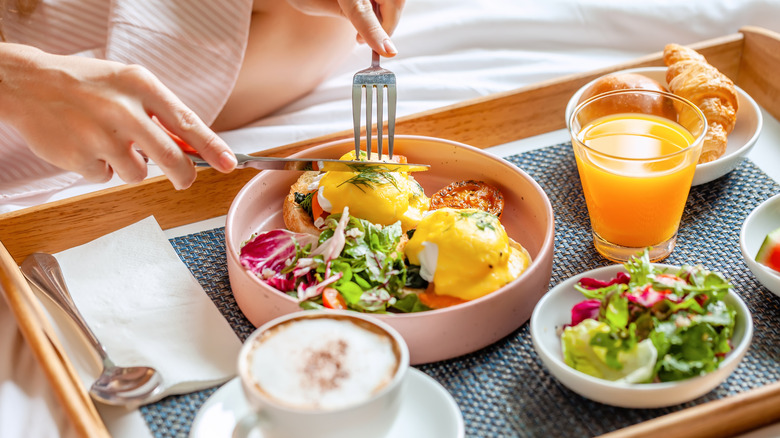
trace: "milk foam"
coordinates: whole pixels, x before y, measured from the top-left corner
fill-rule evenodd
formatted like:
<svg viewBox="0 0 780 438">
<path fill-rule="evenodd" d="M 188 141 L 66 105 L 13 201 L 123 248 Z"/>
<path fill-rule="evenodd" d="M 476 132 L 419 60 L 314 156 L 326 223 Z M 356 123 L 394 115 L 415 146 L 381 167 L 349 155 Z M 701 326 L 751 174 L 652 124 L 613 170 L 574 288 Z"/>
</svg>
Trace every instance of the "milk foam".
<svg viewBox="0 0 780 438">
<path fill-rule="evenodd" d="M 256 339 L 251 352 L 248 356 L 249 366 L 256 388 L 278 402 L 295 408 L 331 410 L 353 405 L 370 398 L 392 381 L 399 365 L 399 357 L 392 338 L 386 333 L 361 326 L 346 318 L 304 318 L 283 323 L 271 329 L 262 336 Z"/>
</svg>

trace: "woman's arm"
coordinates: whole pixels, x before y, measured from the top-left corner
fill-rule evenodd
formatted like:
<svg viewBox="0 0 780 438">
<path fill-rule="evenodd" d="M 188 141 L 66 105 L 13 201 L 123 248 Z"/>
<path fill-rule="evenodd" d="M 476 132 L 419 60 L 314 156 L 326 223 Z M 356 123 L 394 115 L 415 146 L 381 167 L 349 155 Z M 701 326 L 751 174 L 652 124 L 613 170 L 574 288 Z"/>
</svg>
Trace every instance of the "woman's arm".
<svg viewBox="0 0 780 438">
<path fill-rule="evenodd" d="M 0 119 L 17 129 L 35 154 L 58 167 L 79 173 L 92 182 L 106 182 L 115 171 L 125 182 L 140 182 L 147 174 L 145 159 L 138 149 L 158 164 L 178 190 L 191 186 L 196 174 L 192 164 L 166 132 L 150 117 L 155 116 L 163 126 L 192 146 L 219 171 L 228 172 L 235 167 L 235 158 L 227 145 L 149 71 L 139 66 L 74 56 L 52 55 L 28 46 L 0 42 Z"/>
<path fill-rule="evenodd" d="M 327 77 L 351 52 L 355 44 L 355 32 L 359 32 L 357 41 L 365 41 L 384 56 L 395 56 L 395 49 L 388 36 L 396 27 L 405 0 L 385 0 L 379 2 L 383 16 L 381 26 L 368 0 L 255 0 L 246 52 L 236 84 L 228 100 L 212 126 L 217 132 L 237 128 L 266 116 L 309 93 Z"/>
<path fill-rule="evenodd" d="M 238 128 L 268 115 L 309 93 L 326 78 L 348 55 L 355 46 L 354 29 L 347 20 L 342 18 L 306 15 L 282 0 L 268 0 L 261 2 L 256 1 L 251 21 L 246 52 L 236 83 L 225 105 L 212 126 L 216 132 Z"/>
</svg>

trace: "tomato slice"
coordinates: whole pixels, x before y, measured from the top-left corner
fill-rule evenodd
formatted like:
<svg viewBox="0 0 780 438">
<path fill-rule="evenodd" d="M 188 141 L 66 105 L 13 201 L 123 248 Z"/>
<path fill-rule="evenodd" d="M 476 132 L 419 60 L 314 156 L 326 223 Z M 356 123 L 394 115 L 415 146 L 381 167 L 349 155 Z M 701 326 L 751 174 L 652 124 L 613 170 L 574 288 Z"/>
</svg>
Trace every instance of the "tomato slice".
<svg viewBox="0 0 780 438">
<path fill-rule="evenodd" d="M 325 288 L 322 294 L 323 304 L 326 308 L 343 310 L 347 309 L 347 305 L 345 300 L 341 294 L 336 289 L 332 288 Z"/>
<path fill-rule="evenodd" d="M 430 209 L 432 210 L 447 207 L 459 209 L 468 208 L 474 208 L 482 210 L 492 214 L 500 218 L 504 208 L 504 198 L 500 191 L 496 188 L 482 181 L 466 180 L 451 183 L 431 196 Z"/>
<path fill-rule="evenodd" d="M 429 283 L 428 287 L 417 295 L 421 303 L 433 309 L 439 309 L 464 303 L 467 301 L 457 297 L 437 294 L 433 289 L 433 284 Z"/>
<path fill-rule="evenodd" d="M 315 193 L 312 197 L 312 203 L 311 201 L 312 211 L 312 218 L 315 220 L 320 217 L 324 215 L 324 211 L 323 209 L 319 203 L 317 194 Z"/>
</svg>

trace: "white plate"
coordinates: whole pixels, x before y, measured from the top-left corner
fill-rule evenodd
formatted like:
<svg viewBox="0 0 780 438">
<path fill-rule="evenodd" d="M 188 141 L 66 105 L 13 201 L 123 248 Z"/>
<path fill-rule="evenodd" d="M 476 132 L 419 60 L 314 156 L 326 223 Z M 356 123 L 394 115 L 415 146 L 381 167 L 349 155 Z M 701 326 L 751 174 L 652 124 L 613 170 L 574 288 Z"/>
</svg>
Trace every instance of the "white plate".
<svg viewBox="0 0 780 438">
<path fill-rule="evenodd" d="M 737 86 L 738 104 L 737 120 L 733 131 L 729 134 L 727 146 L 724 155 L 711 162 L 697 165 L 692 184 L 694 186 L 706 183 L 716 179 L 732 171 L 741 163 L 742 159 L 755 145 L 761 131 L 763 120 L 761 110 L 755 101 L 745 92 Z M 667 67 L 645 67 L 618 71 L 612 74 L 631 73 L 641 74 L 655 80 L 665 87 L 669 87 L 665 78 Z M 567 123 L 582 94 L 597 78 L 582 87 L 572 96 L 567 105 L 565 114 Z"/>
<path fill-rule="evenodd" d="M 397 419 L 387 438 L 407 438 L 412 437 L 441 438 L 465 437 L 465 428 L 462 415 L 454 399 L 438 382 L 419 370 L 410 367 L 406 382 L 405 393 Z M 238 420 L 250 412 L 245 400 L 239 378 L 234 378 L 213 393 L 198 411 L 190 431 L 190 438 L 213 438 L 230 437 Z"/>
<path fill-rule="evenodd" d="M 730 291 L 725 301 L 738 312 L 732 341 L 735 349 L 720 363 L 719 369 L 705 375 L 675 382 L 637 384 L 619 383 L 593 377 L 570 367 L 564 362 L 558 329 L 571 322 L 571 310 L 574 305 L 586 299 L 573 287 L 581 278 L 588 277 L 604 280 L 611 280 L 619 271 L 626 271 L 622 265 L 613 265 L 582 273 L 560 283 L 549 291 L 536 305 L 530 321 L 530 329 L 534 348 L 551 374 L 567 387 L 582 396 L 601 403 L 628 408 L 656 408 L 675 405 L 690 401 L 711 391 L 727 378 L 735 369 L 747 351 L 752 339 L 753 327 L 751 314 L 746 305 L 735 292 Z M 655 267 L 675 268 L 669 265 L 654 264 Z"/>
<path fill-rule="evenodd" d="M 769 268 L 755 261 L 755 256 L 768 233 L 780 227 L 780 193 L 760 204 L 748 216 L 742 226 L 740 236 L 740 248 L 745 262 L 758 280 L 773 293 L 780 296 L 780 273 Z"/>
</svg>

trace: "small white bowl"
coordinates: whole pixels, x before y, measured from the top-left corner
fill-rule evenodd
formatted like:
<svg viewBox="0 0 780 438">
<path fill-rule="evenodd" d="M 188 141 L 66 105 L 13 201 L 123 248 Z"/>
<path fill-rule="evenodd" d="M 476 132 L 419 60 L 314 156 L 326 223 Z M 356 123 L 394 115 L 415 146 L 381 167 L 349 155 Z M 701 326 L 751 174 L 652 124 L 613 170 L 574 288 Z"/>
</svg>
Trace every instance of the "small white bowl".
<svg viewBox="0 0 780 438">
<path fill-rule="evenodd" d="M 534 348 L 551 374 L 567 387 L 579 395 L 604 404 L 627 408 L 657 408 L 681 404 L 697 398 L 709 392 L 723 382 L 735 369 L 747 351 L 752 339 L 753 329 L 752 316 L 746 305 L 735 292 L 730 291 L 725 301 L 737 311 L 735 330 L 732 340 L 734 348 L 721 363 L 718 369 L 705 375 L 675 382 L 635 384 L 613 382 L 588 375 L 568 366 L 563 359 L 559 329 L 571 322 L 571 308 L 577 303 L 586 299 L 573 287 L 581 278 L 588 277 L 604 280 L 613 279 L 618 272 L 625 271 L 623 265 L 612 265 L 583 273 L 560 283 L 552 289 L 537 303 L 530 320 L 530 329 Z M 653 264 L 657 267 L 670 267 L 669 265 Z"/>
<path fill-rule="evenodd" d="M 755 261 L 756 254 L 768 233 L 780 227 L 780 193 L 758 205 L 747 217 L 742 226 L 740 234 L 740 248 L 745 262 L 749 268 L 762 285 L 776 295 L 780 296 L 780 273 Z"/>
<path fill-rule="evenodd" d="M 745 92 L 741 88 L 736 87 L 738 98 L 738 106 L 737 119 L 734 130 L 729 134 L 727 147 L 725 153 L 714 161 L 697 165 L 692 184 L 694 186 L 706 183 L 725 175 L 733 170 L 741 163 L 742 159 L 755 145 L 761 131 L 763 121 L 761 110 L 755 101 Z M 641 74 L 655 80 L 665 87 L 669 87 L 665 78 L 667 67 L 645 67 L 618 71 L 611 74 L 633 73 Z M 567 105 L 565 114 L 567 123 L 583 92 L 599 78 L 597 78 L 582 87 L 572 96 Z"/>
</svg>

